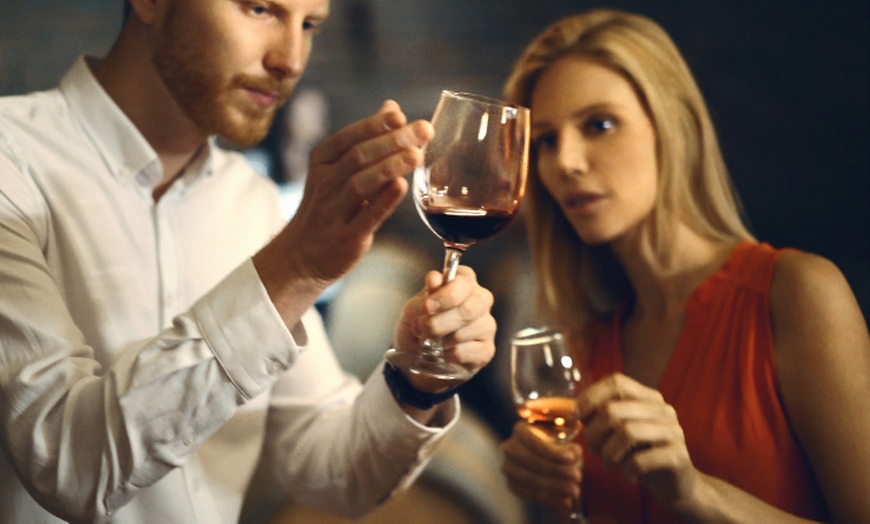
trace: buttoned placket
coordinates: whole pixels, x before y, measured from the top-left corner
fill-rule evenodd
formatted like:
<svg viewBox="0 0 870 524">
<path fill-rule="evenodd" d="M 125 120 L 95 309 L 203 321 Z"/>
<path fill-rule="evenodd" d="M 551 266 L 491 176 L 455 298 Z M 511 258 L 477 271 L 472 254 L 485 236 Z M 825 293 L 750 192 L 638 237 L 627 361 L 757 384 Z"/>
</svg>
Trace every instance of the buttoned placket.
<svg viewBox="0 0 870 524">
<path fill-rule="evenodd" d="M 177 254 L 172 227 L 168 219 L 168 209 L 177 197 L 170 190 L 161 199 L 152 206 L 152 217 L 156 246 L 160 304 L 160 327 L 167 326 L 177 308 L 178 291 Z"/>
<path fill-rule="evenodd" d="M 191 181 L 196 178 L 197 171 L 204 166 L 200 163 L 194 161 L 182 175 L 176 179 L 158 201 L 153 203 L 151 210 L 158 270 L 160 324 L 161 328 L 168 326 L 180 311 L 179 249 L 172 218 L 177 212 L 177 208 L 183 205 Z M 216 511 L 217 506 L 208 487 L 209 481 L 198 456 L 194 454 L 188 457 L 187 466 L 181 469 L 191 506 L 196 515 L 196 522 L 220 522 L 222 517 Z M 182 435 L 182 443 L 187 447 L 197 444 L 195 435 L 188 434 Z M 210 165 L 206 164 L 205 174 L 210 173 Z"/>
</svg>

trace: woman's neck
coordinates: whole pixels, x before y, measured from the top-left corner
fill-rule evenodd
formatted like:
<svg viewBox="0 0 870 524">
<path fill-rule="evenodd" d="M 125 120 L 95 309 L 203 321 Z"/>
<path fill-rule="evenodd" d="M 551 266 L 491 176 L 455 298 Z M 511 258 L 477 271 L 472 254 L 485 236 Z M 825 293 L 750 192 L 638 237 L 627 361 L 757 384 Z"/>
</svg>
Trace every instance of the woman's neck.
<svg viewBox="0 0 870 524">
<path fill-rule="evenodd" d="M 689 297 L 700 284 L 719 270 L 733 247 L 734 242 L 716 242 L 701 236 L 683 224 L 678 222 L 668 236 L 666 249 L 656 249 L 648 238 L 623 239 L 612 247 L 623 266 L 634 290 L 636 299 L 632 311 L 632 317 L 641 316 L 664 320 L 670 318 L 681 318 Z"/>
<path fill-rule="evenodd" d="M 621 240 L 614 250 L 622 263 L 635 293 L 635 301 L 631 310 L 623 320 L 622 333 L 622 348 L 625 373 L 650 387 L 659 387 L 685 323 L 685 311 L 690 297 L 700 284 L 719 270 L 733 247 L 733 242 L 714 242 L 703 237 L 681 224 L 672 230 L 667 240 L 667 249 L 655 250 L 651 241 L 633 241 Z"/>
</svg>

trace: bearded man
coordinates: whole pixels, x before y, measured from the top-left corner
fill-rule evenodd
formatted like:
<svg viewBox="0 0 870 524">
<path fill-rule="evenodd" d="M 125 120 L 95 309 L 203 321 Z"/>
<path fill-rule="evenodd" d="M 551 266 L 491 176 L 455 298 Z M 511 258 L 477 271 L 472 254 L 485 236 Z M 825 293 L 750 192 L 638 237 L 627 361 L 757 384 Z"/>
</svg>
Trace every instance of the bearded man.
<svg viewBox="0 0 870 524">
<path fill-rule="evenodd" d="M 313 305 L 320 293 L 348 271 L 369 248 L 375 232 L 408 191 L 405 177 L 422 159 L 421 147 L 433 137 L 428 121 L 408 122 L 397 103 L 388 100 L 375 114 L 334 134 L 313 151 L 304 199 L 289 224 L 281 217 L 277 189 L 235 153 L 221 150 L 214 137 L 247 147 L 261 140 L 306 66 L 316 30 L 328 17 L 329 0 L 130 0 L 121 35 L 104 58 L 80 57 L 55 90 L 0 99 L 0 449 L 0 522 L 237 522 L 245 493 L 258 463 L 270 464 L 277 488 L 289 497 L 351 517 L 364 514 L 409 484 L 419 473 L 435 446 L 458 416 L 458 399 L 441 385 L 383 366 L 362 385 L 339 368 Z M 394 345 L 415 352 L 426 337 L 445 337 L 449 358 L 476 372 L 494 356 L 492 297 L 464 267 L 455 280 L 443 286 L 438 272 L 428 273 L 420 293 L 410 298 L 396 326 Z"/>
</svg>

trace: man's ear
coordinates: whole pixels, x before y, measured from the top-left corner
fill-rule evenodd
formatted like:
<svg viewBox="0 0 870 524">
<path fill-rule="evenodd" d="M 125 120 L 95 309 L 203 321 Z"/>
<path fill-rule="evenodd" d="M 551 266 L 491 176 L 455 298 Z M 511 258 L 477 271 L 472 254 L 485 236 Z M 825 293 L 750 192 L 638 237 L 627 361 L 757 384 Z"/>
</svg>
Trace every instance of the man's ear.
<svg viewBox="0 0 870 524">
<path fill-rule="evenodd" d="M 161 11 L 165 8 L 164 3 L 160 0 L 130 0 L 131 8 L 131 16 L 134 16 L 140 20 L 143 24 L 150 25 L 154 24 L 158 18 Z"/>
</svg>

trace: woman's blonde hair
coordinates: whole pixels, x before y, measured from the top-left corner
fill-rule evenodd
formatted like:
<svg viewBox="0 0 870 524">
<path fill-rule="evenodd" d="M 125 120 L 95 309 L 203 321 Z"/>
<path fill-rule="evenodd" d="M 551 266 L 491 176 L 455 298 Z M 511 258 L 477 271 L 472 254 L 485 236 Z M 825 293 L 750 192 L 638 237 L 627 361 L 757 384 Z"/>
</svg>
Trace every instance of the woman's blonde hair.
<svg viewBox="0 0 870 524">
<path fill-rule="evenodd" d="M 657 138 L 658 184 L 657 201 L 653 215 L 653 240 L 658 254 L 663 255 L 668 250 L 669 224 L 676 218 L 706 238 L 729 241 L 752 238 L 741 220 L 740 206 L 725 166 L 711 119 L 700 91 L 682 56 L 666 32 L 657 24 L 646 17 L 613 10 L 595 10 L 556 22 L 532 41 L 516 64 L 505 86 L 505 97 L 513 103 L 530 107 L 532 93 L 540 76 L 552 63 L 565 56 L 587 57 L 620 72 L 632 84 L 654 127 Z M 526 206 L 528 233 L 540 287 L 542 314 L 578 332 L 591 317 L 606 318 L 618 307 L 633 302 L 634 292 L 618 260 L 608 246 L 590 246 L 582 242 L 542 184 L 537 172 L 536 153 L 532 151 Z"/>
</svg>

